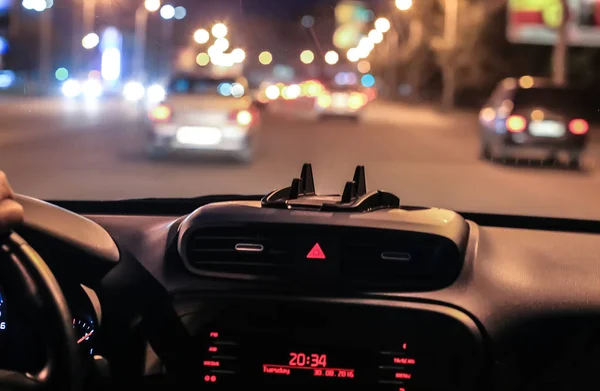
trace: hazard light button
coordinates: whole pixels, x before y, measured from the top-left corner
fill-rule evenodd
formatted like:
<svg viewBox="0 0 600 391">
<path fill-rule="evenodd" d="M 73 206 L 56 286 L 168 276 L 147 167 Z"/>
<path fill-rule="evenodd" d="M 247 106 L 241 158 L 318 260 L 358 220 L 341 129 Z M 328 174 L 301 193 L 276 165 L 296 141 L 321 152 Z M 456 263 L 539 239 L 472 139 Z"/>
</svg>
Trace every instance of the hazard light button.
<svg viewBox="0 0 600 391">
<path fill-rule="evenodd" d="M 321 275 L 329 277 L 339 274 L 339 246 L 337 242 L 333 237 L 307 235 L 296 237 L 296 244 L 295 268 L 298 272 L 315 276 Z"/>
<path fill-rule="evenodd" d="M 317 242 L 312 248 L 306 256 L 307 259 L 326 259 L 326 256 L 319 243 Z"/>
</svg>

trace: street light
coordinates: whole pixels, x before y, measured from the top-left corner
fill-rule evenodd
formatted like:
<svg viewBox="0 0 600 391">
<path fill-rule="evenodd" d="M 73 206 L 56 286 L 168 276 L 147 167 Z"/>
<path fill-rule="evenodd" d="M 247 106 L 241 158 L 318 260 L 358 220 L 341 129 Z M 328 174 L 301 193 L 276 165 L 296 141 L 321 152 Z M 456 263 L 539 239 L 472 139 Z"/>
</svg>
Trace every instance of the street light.
<svg viewBox="0 0 600 391">
<path fill-rule="evenodd" d="M 395 4 L 398 10 L 405 11 L 411 8 L 412 4 L 412 0 L 395 0 Z"/>
<path fill-rule="evenodd" d="M 194 41 L 200 44 L 204 44 L 207 43 L 210 37 L 210 36 L 207 30 L 203 29 L 197 29 L 194 34 Z"/>
<path fill-rule="evenodd" d="M 160 0 L 145 0 L 144 5 L 145 9 L 149 12 L 153 12 L 157 11 L 160 7 L 161 3 L 160 4 Z"/>
<path fill-rule="evenodd" d="M 391 24 L 389 20 L 383 17 L 379 18 L 375 21 L 375 26 L 376 30 L 382 33 L 388 32 L 391 27 Z"/>
<path fill-rule="evenodd" d="M 301 61 L 305 64 L 309 64 L 313 62 L 314 60 L 314 54 L 312 51 L 308 50 L 304 50 L 301 54 L 300 57 Z"/>
<path fill-rule="evenodd" d="M 223 38 L 227 35 L 228 31 L 228 29 L 226 25 L 222 23 L 218 23 L 213 26 L 211 30 L 212 34 L 215 38 Z"/>
<path fill-rule="evenodd" d="M 325 60 L 327 64 L 331 65 L 335 65 L 339 60 L 339 56 L 337 52 L 333 51 L 328 51 L 325 55 Z"/>
</svg>

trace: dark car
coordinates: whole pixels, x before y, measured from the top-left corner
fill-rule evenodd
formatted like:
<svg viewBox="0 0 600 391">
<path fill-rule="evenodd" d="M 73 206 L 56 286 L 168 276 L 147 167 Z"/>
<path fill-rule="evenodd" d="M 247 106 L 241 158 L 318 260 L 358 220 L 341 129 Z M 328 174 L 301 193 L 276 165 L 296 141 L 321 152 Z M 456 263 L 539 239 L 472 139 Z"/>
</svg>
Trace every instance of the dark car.
<svg viewBox="0 0 600 391">
<path fill-rule="evenodd" d="M 588 123 L 582 111 L 583 103 L 583 96 L 580 90 L 566 87 L 557 87 L 543 79 L 535 79 L 527 76 L 518 80 L 511 78 L 503 80 L 498 86 L 480 113 L 479 119 L 481 134 L 481 156 L 486 159 L 521 158 L 540 158 L 554 161 L 562 154 L 566 154 L 570 166 L 579 167 L 582 155 L 587 143 Z"/>
</svg>

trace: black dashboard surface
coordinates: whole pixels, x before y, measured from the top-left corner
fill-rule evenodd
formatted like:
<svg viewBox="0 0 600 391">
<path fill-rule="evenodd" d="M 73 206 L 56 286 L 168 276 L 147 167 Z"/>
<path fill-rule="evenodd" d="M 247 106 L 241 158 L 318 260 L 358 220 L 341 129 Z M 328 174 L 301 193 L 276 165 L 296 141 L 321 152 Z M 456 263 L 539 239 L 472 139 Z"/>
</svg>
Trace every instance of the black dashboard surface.
<svg viewBox="0 0 600 391">
<path fill-rule="evenodd" d="M 551 223 L 550 230 L 521 228 L 480 225 L 476 222 L 480 216 L 483 223 L 493 225 L 494 219 L 488 216 L 469 215 L 469 236 L 464 264 L 456 281 L 445 288 L 421 292 L 364 291 L 360 292 L 327 294 L 319 291 L 288 291 L 258 282 L 225 280 L 199 277 L 188 272 L 174 250 L 178 229 L 184 214 L 154 213 L 123 214 L 115 212 L 114 206 L 127 207 L 126 203 L 104 208 L 101 203 L 66 203 L 62 205 L 98 224 L 113 238 L 120 251 L 131 255 L 172 297 L 178 313 L 185 314 L 199 310 L 199 302 L 208 295 L 262 299 L 270 297 L 318 300 L 341 299 L 392 304 L 403 303 L 407 305 L 438 305 L 457 310 L 469 317 L 481 334 L 489 367 L 489 388 L 494 389 L 596 389 L 590 385 L 600 363 L 600 239 L 597 224 L 583 223 L 587 232 L 564 232 Z M 174 201 L 170 205 L 175 209 L 182 207 Z M 143 209 L 143 201 L 137 207 Z"/>
</svg>

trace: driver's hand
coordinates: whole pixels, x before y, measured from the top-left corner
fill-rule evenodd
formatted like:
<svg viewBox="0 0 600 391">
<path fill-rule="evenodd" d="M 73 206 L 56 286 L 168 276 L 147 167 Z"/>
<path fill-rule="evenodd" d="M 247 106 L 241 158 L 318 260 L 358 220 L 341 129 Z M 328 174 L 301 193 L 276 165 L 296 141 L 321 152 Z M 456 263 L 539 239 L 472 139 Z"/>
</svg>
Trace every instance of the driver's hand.
<svg viewBox="0 0 600 391">
<path fill-rule="evenodd" d="M 5 231 L 22 222 L 24 215 L 23 207 L 14 200 L 14 193 L 10 185 L 4 172 L 0 170 L 0 232 Z"/>
</svg>

